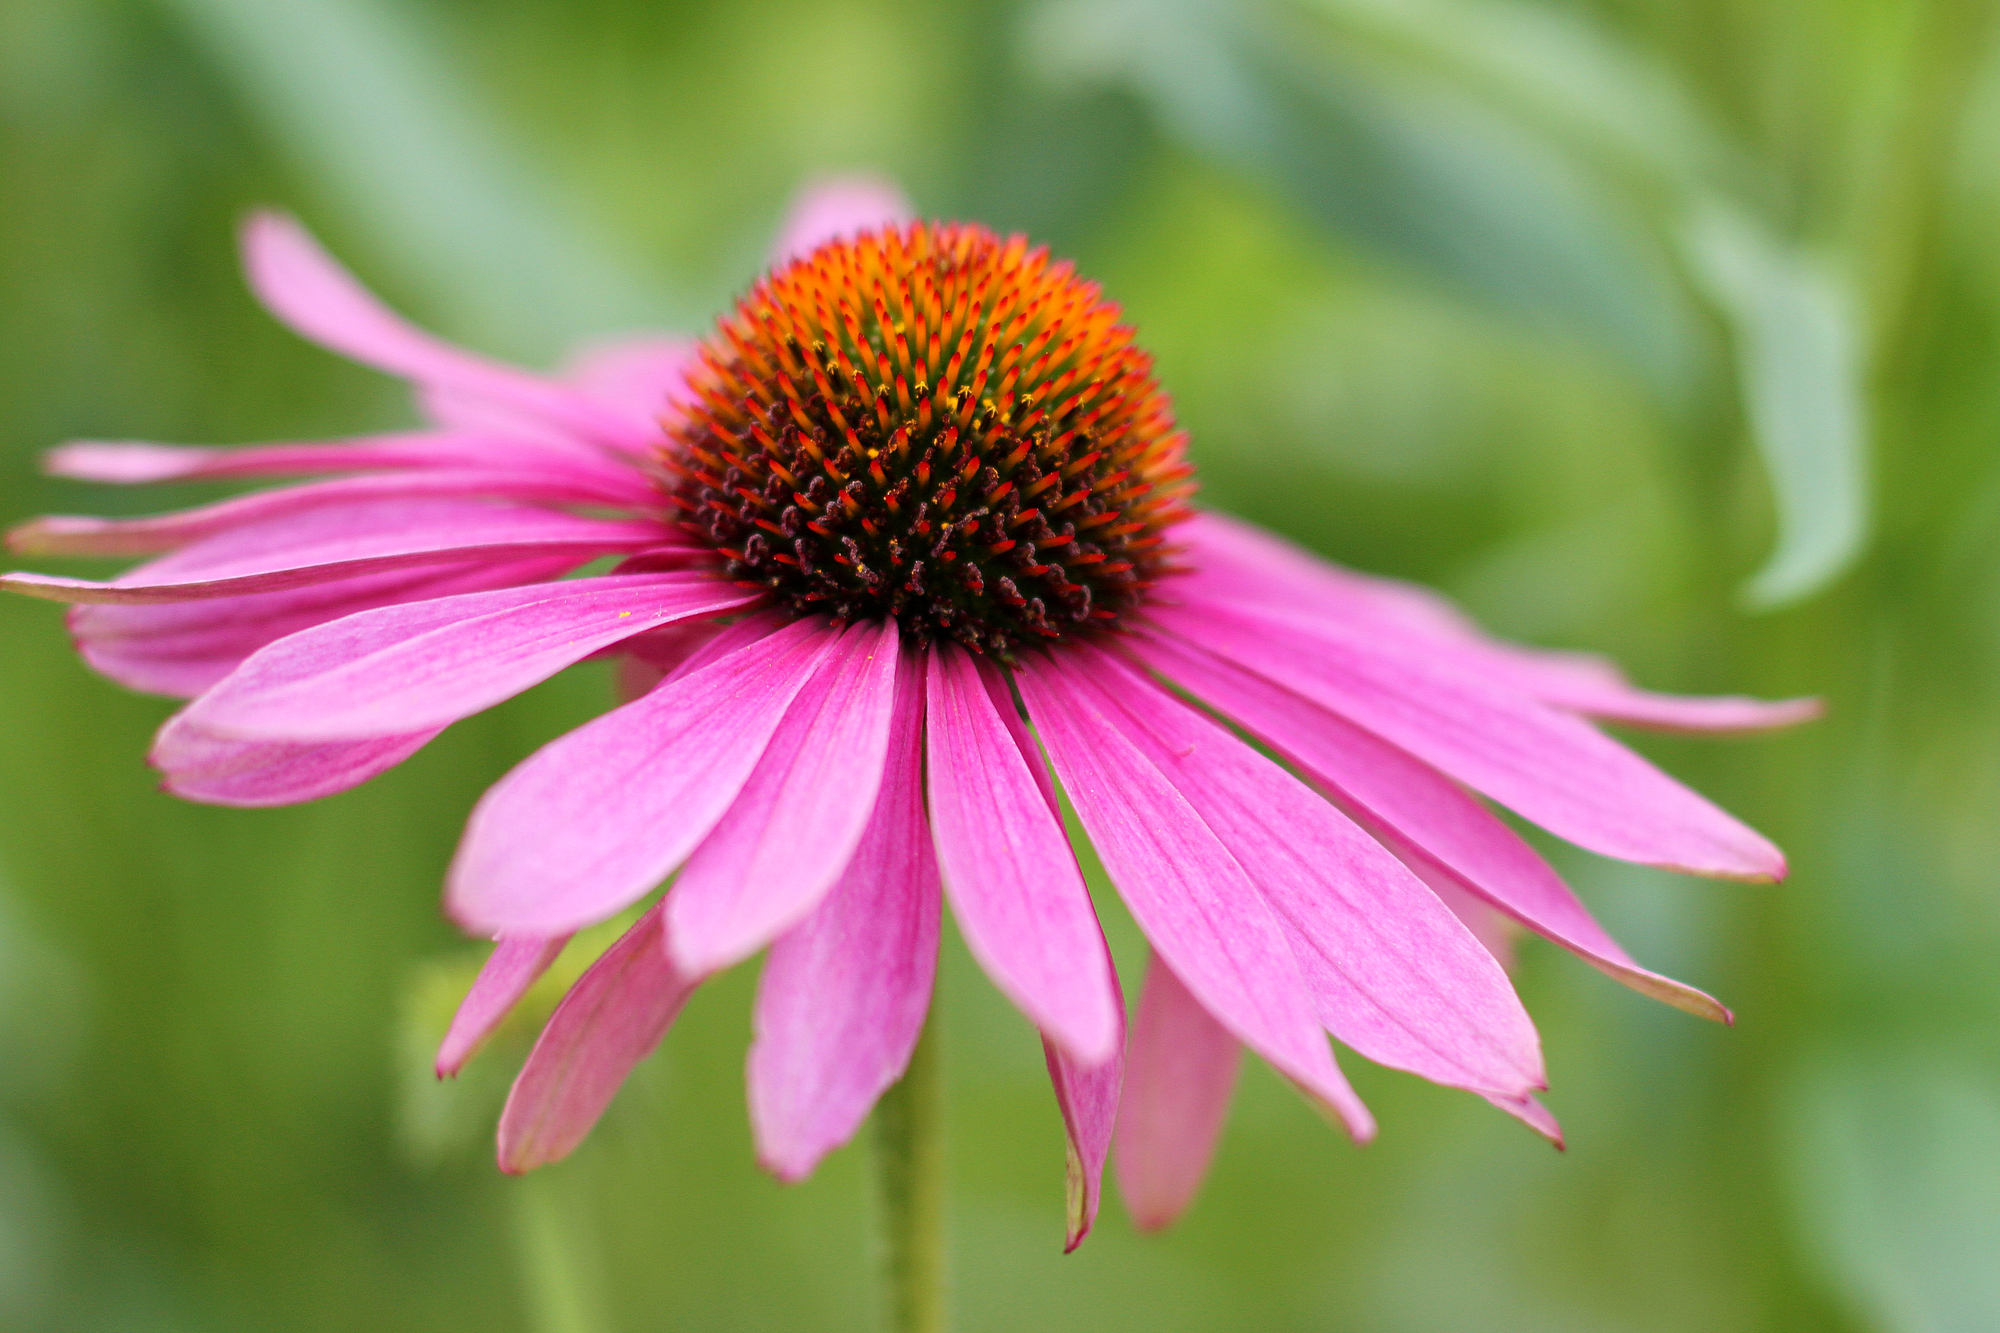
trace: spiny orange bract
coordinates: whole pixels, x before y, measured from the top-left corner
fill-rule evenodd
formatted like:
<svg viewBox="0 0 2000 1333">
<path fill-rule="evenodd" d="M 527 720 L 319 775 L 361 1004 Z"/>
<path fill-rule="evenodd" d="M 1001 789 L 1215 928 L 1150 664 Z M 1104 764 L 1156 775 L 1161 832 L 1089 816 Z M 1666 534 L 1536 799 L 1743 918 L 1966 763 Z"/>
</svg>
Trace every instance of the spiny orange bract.
<svg viewBox="0 0 2000 1333">
<path fill-rule="evenodd" d="M 851 620 L 890 615 L 921 639 L 945 638 L 1007 659 L 1018 648 L 1113 624 L 1136 607 L 1172 558 L 1165 531 L 1186 516 L 1193 475 L 1168 400 L 1154 381 L 1151 361 L 1098 288 L 1017 235 L 1003 239 L 979 226 L 917 222 L 832 242 L 765 275 L 705 345 L 666 457 L 670 496 L 683 524 L 725 555 L 731 577 L 769 590 L 792 610 Z"/>
</svg>

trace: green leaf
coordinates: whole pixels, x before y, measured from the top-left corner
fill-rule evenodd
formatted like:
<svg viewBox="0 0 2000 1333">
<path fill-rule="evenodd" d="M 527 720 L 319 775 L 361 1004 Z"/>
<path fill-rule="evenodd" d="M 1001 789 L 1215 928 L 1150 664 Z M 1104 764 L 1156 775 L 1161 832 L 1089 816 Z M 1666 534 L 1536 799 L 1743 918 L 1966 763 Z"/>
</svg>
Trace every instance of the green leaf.
<svg viewBox="0 0 2000 1333">
<path fill-rule="evenodd" d="M 462 331 L 522 355 L 545 356 L 570 341 L 671 314 L 650 275 L 617 254 L 559 203 L 560 191 L 515 149 L 507 133 L 405 9 L 366 0 L 161 0 L 238 90 L 253 118 L 264 126 L 327 204 L 353 221 L 403 281 L 445 311 Z"/>
<path fill-rule="evenodd" d="M 1355 48 L 1367 51 L 1371 60 L 1443 76 L 1518 120 L 1606 165 L 1647 179 L 1652 187 L 1685 190 L 1743 169 L 1729 143 L 1667 67 L 1613 36 L 1582 11 L 1516 3 L 1486 3 L 1479 0 L 1303 0 Z"/>
<path fill-rule="evenodd" d="M 1989 1077 L 1947 1059 L 1882 1061 L 1850 1055 L 1822 1060 L 1802 1073 L 1792 1094 L 1790 1161 L 1795 1230 L 1828 1289 L 1843 1299 L 1868 1327 L 1890 1333 L 1984 1333 L 2000 1327 L 2000 1091 Z"/>
<path fill-rule="evenodd" d="M 1616 351 L 1661 393 L 1677 397 L 1693 373 L 1693 324 L 1663 256 L 1636 217 L 1557 146 L 1444 78 L 1343 43 L 1296 12 L 1193 0 L 1064 0 L 1040 10 L 1028 44 L 1053 74 L 1075 81 L 1119 82 L 1146 101 L 1169 133 L 1197 151 L 1284 191 L 1322 224 L 1450 288 Z"/>
<path fill-rule="evenodd" d="M 1745 604 L 1762 611 L 1791 604 L 1824 586 L 1844 570 L 1864 546 L 1869 525 L 1868 412 L 1864 396 L 1865 355 L 1854 295 L 1828 268 L 1772 237 L 1747 216 L 1713 201 L 1697 211 L 1683 236 L 1690 266 L 1730 325 L 1745 409 L 1777 503 L 1780 541 L 1770 559 L 1744 588 Z"/>
</svg>

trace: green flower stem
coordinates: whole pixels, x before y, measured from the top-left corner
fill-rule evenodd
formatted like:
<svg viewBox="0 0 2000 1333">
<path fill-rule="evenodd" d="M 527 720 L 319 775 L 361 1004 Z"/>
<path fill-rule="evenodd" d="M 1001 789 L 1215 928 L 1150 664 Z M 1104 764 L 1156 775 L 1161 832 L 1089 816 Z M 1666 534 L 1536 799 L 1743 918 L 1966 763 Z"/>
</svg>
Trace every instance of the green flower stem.
<svg viewBox="0 0 2000 1333">
<path fill-rule="evenodd" d="M 878 1200 L 884 1246 L 887 1327 L 894 1333 L 942 1333 L 947 1327 L 946 1301 L 945 1170 L 943 1123 L 944 1086 L 935 1020 L 929 1022 L 920 1038 L 903 1078 L 881 1097 L 875 1115 Z"/>
<path fill-rule="evenodd" d="M 544 1169 L 508 1183 L 514 1206 L 514 1225 L 529 1325 L 537 1333 L 599 1333 L 607 1327 L 597 1298 L 591 1234 L 580 1225 L 564 1189 L 566 1179 Z"/>
</svg>

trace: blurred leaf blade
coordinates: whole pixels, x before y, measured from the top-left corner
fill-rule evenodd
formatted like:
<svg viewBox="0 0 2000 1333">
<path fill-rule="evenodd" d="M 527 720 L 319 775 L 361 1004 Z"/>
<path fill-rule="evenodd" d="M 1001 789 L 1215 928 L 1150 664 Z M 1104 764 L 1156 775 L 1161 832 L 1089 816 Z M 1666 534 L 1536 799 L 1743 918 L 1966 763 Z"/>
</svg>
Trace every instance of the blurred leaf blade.
<svg viewBox="0 0 2000 1333">
<path fill-rule="evenodd" d="M 1869 529 L 1868 412 L 1864 391 L 1865 357 L 1855 298 L 1837 278 L 1798 250 L 1784 246 L 1742 214 L 1712 202 L 1696 212 L 1683 237 L 1691 268 L 1731 327 L 1742 390 L 1752 436 L 1770 479 L 1778 510 L 1779 542 L 1770 559 L 1743 589 L 1744 601 L 1755 610 L 1772 610 L 1795 603 L 1828 584 L 1851 564 L 1865 544 Z"/>
<path fill-rule="evenodd" d="M 1654 183 L 1684 190 L 1732 170 L 1735 154 L 1683 85 L 1662 65 L 1615 39 L 1582 11 L 1476 0 L 1307 0 L 1312 10 L 1336 26 L 1346 41 L 1370 48 L 1379 59 L 1413 63 L 1448 76 L 1545 133 L 1652 177 Z"/>
<path fill-rule="evenodd" d="M 1851 1057 L 1829 1058 L 1807 1069 L 1795 1087 L 1792 1112 L 1798 1132 L 1791 1165 L 1796 1228 L 1823 1278 L 1874 1328 L 1889 1333 L 1980 1333 L 2000 1323 L 2000 1152 L 2000 1097 L 1991 1083 L 1950 1061 L 1898 1058 L 1886 1064 Z"/>
<path fill-rule="evenodd" d="M 160 0 L 239 91 L 245 105 L 329 202 L 353 220 L 402 278 L 479 335 L 518 351 L 544 355 L 571 341 L 674 312 L 653 281 L 555 202 L 558 193 L 517 150 L 501 125 L 406 10 L 366 0 Z"/>
<path fill-rule="evenodd" d="M 1638 223 L 1556 148 L 1443 81 L 1349 52 L 1298 25 L 1300 13 L 1219 6 L 1206 0 L 1071 0 L 1042 8 L 1029 45 L 1061 76 L 1123 83 L 1150 105 L 1163 128 L 1196 152 L 1286 192 L 1319 223 L 1453 290 L 1613 349 L 1663 396 L 1678 397 L 1693 373 L 1695 332 L 1666 264 Z"/>
</svg>

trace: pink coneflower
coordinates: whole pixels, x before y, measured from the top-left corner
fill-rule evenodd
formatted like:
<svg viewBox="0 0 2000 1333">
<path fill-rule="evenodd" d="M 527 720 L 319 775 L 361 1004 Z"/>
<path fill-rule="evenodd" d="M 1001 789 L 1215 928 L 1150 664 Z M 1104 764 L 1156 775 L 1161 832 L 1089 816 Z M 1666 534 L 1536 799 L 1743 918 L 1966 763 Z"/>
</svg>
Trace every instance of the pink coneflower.
<svg viewBox="0 0 2000 1333">
<path fill-rule="evenodd" d="M 75 443 L 53 454 L 56 472 L 107 481 L 343 474 L 152 519 L 45 518 L 14 533 L 16 547 L 47 554 L 165 554 L 107 583 L 17 573 L 6 587 L 66 602 L 86 660 L 131 688 L 193 699 L 163 727 L 152 755 L 172 792 L 245 807 L 323 797 L 391 768 L 449 725 L 588 657 L 619 654 L 631 701 L 541 749 L 493 787 L 474 810 L 445 893 L 451 918 L 497 944 L 438 1056 L 453 1073 L 576 932 L 672 887 L 576 982 L 516 1081 L 498 1130 L 501 1166 L 522 1171 L 572 1151 L 699 982 L 766 949 L 747 1082 L 760 1159 L 792 1180 L 849 1137 L 906 1066 L 928 1013 L 944 898 L 976 960 L 1041 1034 L 1072 1149 L 1070 1243 L 1088 1230 L 1114 1139 L 1122 1188 L 1141 1226 L 1170 1222 L 1200 1183 L 1246 1046 L 1363 1140 L 1375 1126 L 1334 1062 L 1327 1033 L 1372 1060 L 1478 1093 L 1553 1136 L 1537 1035 L 1494 955 L 1465 923 L 1520 922 L 1628 985 L 1699 1014 L 1727 1017 L 1709 996 L 1638 967 L 1482 796 L 1592 852 L 1698 874 L 1775 881 L 1786 867 L 1771 843 L 1602 734 L 1585 719 L 1718 732 L 1808 717 L 1812 705 L 1646 694 L 1600 660 L 1497 644 L 1427 591 L 1338 569 L 1245 524 L 1193 509 L 1183 435 L 1116 305 L 1043 251 L 973 226 L 908 221 L 892 193 L 850 182 L 810 195 L 770 270 L 703 344 L 663 340 L 611 346 L 550 380 L 448 348 L 384 310 L 289 220 L 263 215 L 245 233 L 250 279 L 269 308 L 309 338 L 415 382 L 433 427 L 349 441 L 225 450 Z M 1132 1024 L 1060 812 L 1064 795 L 1153 950 Z"/>
</svg>

